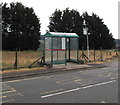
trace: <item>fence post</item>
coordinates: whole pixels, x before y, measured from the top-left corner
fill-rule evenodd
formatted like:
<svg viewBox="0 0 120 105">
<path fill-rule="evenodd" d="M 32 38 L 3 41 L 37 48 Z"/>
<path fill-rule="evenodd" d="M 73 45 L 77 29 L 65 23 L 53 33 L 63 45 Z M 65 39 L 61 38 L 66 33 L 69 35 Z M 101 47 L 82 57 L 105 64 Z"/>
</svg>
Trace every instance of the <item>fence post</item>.
<svg viewBox="0 0 120 105">
<path fill-rule="evenodd" d="M 17 58 L 17 47 L 15 53 L 15 58 L 14 69 L 17 69 L 17 63 L 18 65 Z"/>
<path fill-rule="evenodd" d="M 95 56 L 96 56 L 95 49 L 94 50 L 94 63 L 96 61 Z"/>
<path fill-rule="evenodd" d="M 82 53 L 84 56 L 84 47 L 82 47 Z M 82 57 L 83 59 L 83 56 Z"/>
<path fill-rule="evenodd" d="M 102 62 L 103 60 L 102 51 L 102 47 L 100 47 L 100 58 Z"/>
</svg>

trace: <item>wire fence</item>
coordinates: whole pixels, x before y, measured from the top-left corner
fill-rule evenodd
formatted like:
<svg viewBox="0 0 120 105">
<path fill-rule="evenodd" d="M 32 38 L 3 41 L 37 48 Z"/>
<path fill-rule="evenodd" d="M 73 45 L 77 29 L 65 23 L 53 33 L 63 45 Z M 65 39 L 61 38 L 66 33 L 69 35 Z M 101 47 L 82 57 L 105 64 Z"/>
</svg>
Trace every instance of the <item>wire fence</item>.
<svg viewBox="0 0 120 105">
<path fill-rule="evenodd" d="M 118 54 L 119 56 L 119 52 L 115 50 L 89 50 L 89 61 L 93 62 L 98 61 L 104 61 L 108 60 L 119 57 Z M 79 51 L 79 55 L 80 53 L 82 56 L 82 52 L 86 57 L 88 57 L 87 54 L 88 56 L 88 51 L 86 50 L 84 51 Z M 84 56 L 83 58 L 80 60 L 84 60 Z"/>
<path fill-rule="evenodd" d="M 17 54 L 17 68 L 27 67 L 31 64 L 37 59 L 41 56 L 42 56 L 42 51 L 18 51 Z M 2 69 L 9 69 L 14 68 L 14 66 L 16 59 L 16 55 L 15 51 L 2 51 L 2 67 L 0 67 Z M 36 65 L 34 66 L 38 66 L 40 65 Z"/>
<path fill-rule="evenodd" d="M 39 50 L 37 51 L 18 51 L 17 54 L 17 68 L 21 68 L 28 67 L 35 61 L 43 55 L 43 50 Z M 89 51 L 90 55 L 89 60 L 92 61 L 110 60 L 110 59 L 118 57 L 119 54 L 120 53 L 115 50 L 102 50 L 102 52 L 99 50 L 91 50 Z M 2 51 L 2 61 L 0 63 L 0 69 L 4 70 L 7 69 L 13 69 L 15 65 L 16 57 L 16 52 L 14 51 Z M 72 51 L 74 52 L 71 52 L 72 56 L 71 54 L 71 57 L 76 56 L 76 52 Z M 79 57 L 83 52 L 81 49 L 79 52 Z M 87 57 L 87 49 L 86 51 L 85 49 L 84 53 Z M 36 67 L 41 66 L 38 64 L 33 65 Z M 48 55 L 48 56 L 52 56 L 50 55 L 52 54 Z M 79 59 L 82 60 L 82 59 L 83 58 Z"/>
</svg>

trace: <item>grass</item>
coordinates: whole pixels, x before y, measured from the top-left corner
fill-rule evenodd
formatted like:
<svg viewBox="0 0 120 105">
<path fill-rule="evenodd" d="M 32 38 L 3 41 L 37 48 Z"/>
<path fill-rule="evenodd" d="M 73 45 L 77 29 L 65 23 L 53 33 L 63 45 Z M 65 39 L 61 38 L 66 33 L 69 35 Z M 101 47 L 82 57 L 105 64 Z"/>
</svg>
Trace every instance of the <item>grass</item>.
<svg viewBox="0 0 120 105">
<path fill-rule="evenodd" d="M 18 54 L 18 67 L 26 67 L 30 65 L 32 63 L 39 57 L 41 56 L 41 52 L 39 51 L 19 51 Z M 2 68 L 13 68 L 15 61 L 15 52 L 11 51 L 2 51 Z"/>
<path fill-rule="evenodd" d="M 27 67 L 31 64 L 38 58 L 42 55 L 42 51 L 19 51 L 18 54 L 18 67 Z M 15 61 L 15 52 L 13 51 L 2 51 L 2 62 L 0 62 L 0 68 L 13 68 Z M 109 50 L 105 50 L 102 52 L 103 58 L 104 59 L 106 59 L 111 58 L 116 55 L 116 52 L 110 52 Z M 94 60 L 94 51 L 92 50 L 90 50 L 90 60 Z M 100 51 L 98 50 L 96 50 L 96 60 L 99 60 L 100 58 Z M 74 51 L 72 51 L 71 54 L 71 58 L 74 58 L 76 56 L 76 52 Z M 62 52 L 61 54 L 60 52 L 59 58 L 61 59 L 63 56 Z M 82 51 L 79 51 L 79 55 L 83 54 L 82 53 Z M 84 51 L 85 55 L 87 55 L 87 51 Z"/>
</svg>

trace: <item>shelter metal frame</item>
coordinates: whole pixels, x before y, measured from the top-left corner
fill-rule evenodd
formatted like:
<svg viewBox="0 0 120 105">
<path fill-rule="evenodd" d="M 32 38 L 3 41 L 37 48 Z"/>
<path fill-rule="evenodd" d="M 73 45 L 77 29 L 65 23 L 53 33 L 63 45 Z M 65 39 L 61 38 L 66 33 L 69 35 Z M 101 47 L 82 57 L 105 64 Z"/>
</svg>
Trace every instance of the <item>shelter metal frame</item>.
<svg viewBox="0 0 120 105">
<path fill-rule="evenodd" d="M 45 62 L 51 64 L 53 67 L 53 64 L 63 64 L 67 65 L 67 62 L 72 62 L 79 63 L 79 46 L 78 48 L 79 40 L 79 36 L 75 33 L 64 33 L 52 32 L 48 32 L 44 35 L 45 37 L 45 38 L 44 42 L 45 40 L 44 44 L 45 42 L 44 50 Z M 73 60 L 71 57 L 72 53 L 71 55 L 71 51 L 73 50 L 73 48 L 76 53 L 76 56 Z M 47 57 L 49 57 L 49 62 L 47 61 Z M 61 58 L 58 56 L 61 55 Z M 61 61 L 59 60 L 62 59 Z"/>
</svg>

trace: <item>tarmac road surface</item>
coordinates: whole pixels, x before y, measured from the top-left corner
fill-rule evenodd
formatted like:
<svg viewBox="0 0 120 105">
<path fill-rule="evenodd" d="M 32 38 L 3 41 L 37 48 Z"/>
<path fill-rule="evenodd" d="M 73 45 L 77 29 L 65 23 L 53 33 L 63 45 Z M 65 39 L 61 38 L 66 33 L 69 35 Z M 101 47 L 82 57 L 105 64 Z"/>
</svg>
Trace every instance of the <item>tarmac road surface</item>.
<svg viewBox="0 0 120 105">
<path fill-rule="evenodd" d="M 3 84 L 2 94 L 2 102 L 5 103 L 118 103 L 118 61 L 114 61 L 111 63 L 107 63 L 108 67 L 95 69 L 93 70 L 85 70 L 65 73 L 59 74 L 53 74 L 41 76 L 30 78 L 21 79 L 17 80 L 5 81 L 1 84 Z"/>
</svg>

